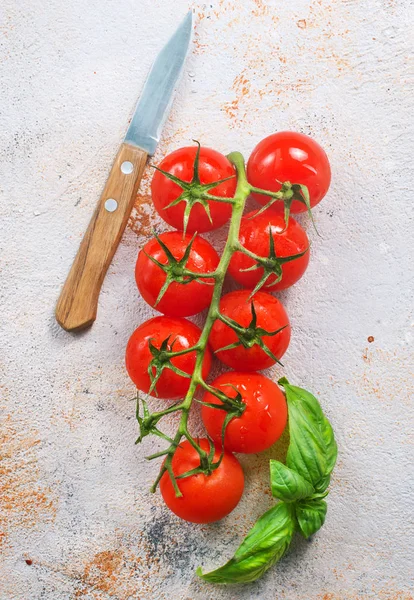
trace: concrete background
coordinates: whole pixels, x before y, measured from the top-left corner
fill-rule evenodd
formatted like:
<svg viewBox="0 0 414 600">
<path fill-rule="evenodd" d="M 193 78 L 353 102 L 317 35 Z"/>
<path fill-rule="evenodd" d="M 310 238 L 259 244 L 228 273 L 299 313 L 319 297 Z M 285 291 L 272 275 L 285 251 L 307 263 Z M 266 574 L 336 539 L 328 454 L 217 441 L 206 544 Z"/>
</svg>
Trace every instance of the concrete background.
<svg viewBox="0 0 414 600">
<path fill-rule="evenodd" d="M 413 393 L 413 281 L 412 142 L 413 86 L 409 82 L 413 14 L 408 0 L 212 0 L 190 4 L 185 0 L 49 0 L 3 0 L 0 7 L 1 377 L 2 412 L 1 479 L 1 600 L 241 599 L 326 600 L 407 600 L 413 597 L 412 495 Z M 156 159 L 195 138 L 224 152 L 239 149 L 247 155 L 260 139 L 275 130 L 294 129 L 313 135 L 328 151 L 333 171 L 332 188 L 314 213 L 322 236 L 318 239 L 304 218 L 313 243 L 311 264 L 303 281 L 282 296 L 293 323 L 292 341 L 285 359 L 287 378 L 317 394 L 335 429 L 340 453 L 332 483 L 326 526 L 309 542 L 297 539 L 290 554 L 255 585 L 225 589 L 203 584 L 194 577 L 195 567 L 214 568 L 228 559 L 254 521 L 272 502 L 268 489 L 268 458 L 276 451 L 243 460 L 247 478 L 246 492 L 238 509 L 222 522 L 206 528 L 181 522 L 164 509 L 160 496 L 147 493 L 157 469 L 143 457 L 161 446 L 155 441 L 135 448 L 134 391 L 122 364 L 126 341 L 135 327 L 153 313 L 138 296 L 132 273 L 137 252 L 158 222 L 151 207 L 147 174 L 127 230 L 104 284 L 96 324 L 82 335 L 67 335 L 54 322 L 54 306 L 153 58 L 191 5 L 196 13 L 195 41 Z M 225 231 L 213 238 L 221 245 Z"/>
</svg>

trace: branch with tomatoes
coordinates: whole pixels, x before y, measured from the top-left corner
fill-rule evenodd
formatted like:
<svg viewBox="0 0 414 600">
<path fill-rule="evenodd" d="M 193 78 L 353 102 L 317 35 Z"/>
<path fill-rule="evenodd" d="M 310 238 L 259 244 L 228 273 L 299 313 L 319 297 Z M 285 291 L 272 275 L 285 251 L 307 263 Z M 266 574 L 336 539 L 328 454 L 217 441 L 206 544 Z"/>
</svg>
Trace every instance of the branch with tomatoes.
<svg viewBox="0 0 414 600">
<path fill-rule="evenodd" d="M 163 314 L 141 324 L 131 336 L 126 349 L 126 368 L 138 391 L 136 415 L 139 426 L 137 443 L 152 434 L 166 441 L 166 448 L 146 458 L 163 460 L 151 491 L 159 486 L 166 505 L 179 517 L 197 523 L 208 523 L 222 519 L 234 509 L 242 496 L 244 485 L 243 469 L 233 453 L 256 453 L 271 447 L 281 436 L 289 420 L 290 442 L 286 465 L 271 461 L 271 491 L 280 501 L 275 507 L 275 518 L 265 518 L 266 527 L 285 534 L 263 554 L 260 570 L 256 563 L 263 548 L 257 547 L 255 527 L 262 531 L 264 526 L 260 519 L 230 562 L 222 568 L 201 577 L 217 582 L 253 581 L 286 551 L 295 530 L 309 535 L 322 525 L 326 511 L 324 498 L 336 457 L 336 446 L 332 431 L 315 397 L 281 379 L 285 394 L 273 380 L 257 372 L 279 363 L 290 342 L 291 330 L 288 315 L 282 303 L 270 293 L 290 287 L 303 276 L 309 261 L 309 240 L 304 230 L 290 214 L 311 210 L 326 194 L 330 181 L 330 168 L 326 154 L 316 142 L 302 134 L 283 132 L 268 137 L 255 148 L 246 166 L 243 156 L 236 151 L 226 156 L 198 144 L 177 150 L 166 157 L 156 169 L 152 182 L 152 199 L 158 214 L 176 230 L 154 235 L 139 252 L 135 273 L 138 289 L 146 302 Z M 212 245 L 198 234 L 223 226 L 229 220 L 229 227 L 225 246 L 220 258 Z M 188 420 L 194 400 L 202 405 L 201 414 L 207 437 L 201 439 L 190 432 Z M 160 427 L 163 418 L 173 413 L 180 413 L 176 434 L 169 436 Z M 213 355 L 232 370 L 222 374 L 210 383 L 208 379 Z M 150 396 L 176 401 L 162 410 L 150 412 Z M 243 289 L 222 295 L 223 284 L 228 273 Z M 206 309 L 208 313 L 202 330 L 186 318 Z M 244 215 L 246 200 L 252 195 L 262 207 Z M 304 442 L 297 441 L 296 413 L 299 420 L 306 416 L 303 426 Z M 299 397 L 302 410 L 297 411 Z"/>
</svg>

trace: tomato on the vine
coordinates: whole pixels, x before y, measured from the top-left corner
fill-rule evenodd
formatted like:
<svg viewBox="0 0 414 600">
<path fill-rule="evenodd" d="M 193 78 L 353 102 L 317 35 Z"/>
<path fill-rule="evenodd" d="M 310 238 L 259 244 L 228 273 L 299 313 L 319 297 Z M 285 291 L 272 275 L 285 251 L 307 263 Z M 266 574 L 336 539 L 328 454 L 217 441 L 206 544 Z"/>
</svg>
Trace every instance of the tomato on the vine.
<svg viewBox="0 0 414 600">
<path fill-rule="evenodd" d="M 238 290 L 227 294 L 221 298 L 219 309 L 222 316 L 235 326 L 239 326 L 239 333 L 218 318 L 212 328 L 209 340 L 212 348 L 218 358 L 227 365 L 240 371 L 253 371 L 265 369 L 271 366 L 282 357 L 289 345 L 291 331 L 288 316 L 281 302 L 273 296 L 267 293 L 259 291 L 250 298 L 251 291 L 247 290 Z M 232 348 L 220 350 L 229 346 Z"/>
<path fill-rule="evenodd" d="M 179 230 L 184 230 L 184 218 L 186 206 L 191 207 L 186 231 L 200 233 L 212 230 L 222 226 L 228 221 L 231 215 L 231 204 L 211 200 L 207 201 L 198 196 L 204 191 L 212 195 L 227 198 L 233 197 L 236 189 L 235 169 L 228 159 L 220 153 L 212 149 L 204 147 L 200 148 L 198 167 L 195 172 L 194 166 L 198 149 L 194 147 L 183 147 L 167 155 L 160 164 L 159 168 L 186 183 L 193 183 L 189 192 L 185 190 L 158 170 L 154 174 L 151 185 L 152 197 L 155 208 L 164 221 Z M 231 178 L 213 188 L 208 185 L 227 178 Z M 170 207 L 184 193 L 186 198 Z M 194 174 L 198 180 L 194 182 Z M 211 222 L 208 215 L 209 210 L 211 217 Z"/>
<path fill-rule="evenodd" d="M 231 398 L 235 398 L 238 392 L 245 407 L 244 412 L 239 416 L 233 417 L 227 425 L 225 432 L 224 448 L 230 452 L 249 453 L 260 452 L 268 448 L 278 440 L 284 431 L 287 420 L 287 406 L 284 394 L 276 384 L 268 378 L 258 373 L 249 373 L 230 371 L 219 376 L 211 385 Z M 207 431 L 215 443 L 221 444 L 223 423 L 227 415 L 227 411 L 202 405 L 202 418 Z M 203 398 L 204 402 L 220 406 L 223 402 L 210 392 L 206 392 Z"/>
<path fill-rule="evenodd" d="M 173 231 L 161 234 L 158 238 L 154 237 L 148 241 L 139 253 L 135 270 L 136 283 L 141 294 L 147 303 L 162 313 L 171 316 L 183 317 L 197 314 L 209 306 L 214 288 L 214 280 L 205 278 L 200 281 L 192 280 L 183 273 L 183 268 L 197 274 L 214 272 L 219 262 L 219 257 L 215 249 L 205 240 L 199 236 L 193 237 L 188 234 L 184 235 L 180 232 Z M 168 257 L 162 245 L 166 247 L 175 261 Z M 157 262 L 165 265 L 164 270 Z M 169 282 L 168 288 L 163 287 Z"/>
<path fill-rule="evenodd" d="M 220 520 L 230 513 L 237 505 L 242 495 L 244 487 L 244 475 L 240 464 L 232 454 L 225 451 L 220 465 L 209 476 L 201 473 L 178 479 L 177 484 L 183 496 L 177 497 L 168 472 L 165 472 L 160 481 L 160 490 L 165 503 L 171 511 L 184 520 L 196 523 L 208 523 Z M 179 475 L 196 468 L 200 465 L 200 458 L 196 449 L 186 440 L 178 446 L 172 460 L 172 469 L 175 476 Z M 210 447 L 207 439 L 200 439 L 197 444 L 205 451 L 209 452 Z M 215 463 L 219 460 L 221 450 L 216 448 L 213 459 Z"/>
<path fill-rule="evenodd" d="M 196 352 L 194 351 L 169 359 L 162 350 L 176 352 L 190 348 L 197 344 L 201 331 L 196 325 L 186 319 L 161 316 L 150 319 L 139 326 L 133 333 L 128 342 L 126 350 L 126 366 L 128 373 L 138 390 L 146 393 L 150 392 L 152 382 L 148 372 L 152 361 L 151 371 L 154 378 L 158 378 L 155 387 L 150 394 L 162 398 L 176 398 L 183 397 L 188 390 L 196 359 Z M 204 356 L 202 372 L 203 378 L 207 377 L 211 367 L 211 353 L 208 347 Z M 168 364 L 189 375 L 189 377 L 180 374 L 169 368 Z M 164 342 L 166 348 L 162 348 Z"/>
<path fill-rule="evenodd" d="M 268 269 L 264 270 L 263 266 L 252 270 L 246 270 L 257 264 L 255 260 L 241 252 L 237 252 L 233 255 L 229 265 L 228 272 L 238 283 L 248 288 L 254 288 L 264 278 L 262 289 L 268 291 L 282 290 L 291 286 L 301 278 L 309 264 L 309 241 L 306 233 L 300 225 L 290 216 L 287 228 L 283 216 L 274 212 L 271 208 L 262 213 L 255 215 L 256 211 L 246 214 L 242 219 L 239 236 L 242 246 L 259 256 L 269 259 Z M 271 271 L 270 242 L 270 235 L 272 236 L 275 256 L 273 260 L 281 278 L 278 282 L 274 281 L 279 277 Z M 277 258 L 291 257 L 302 254 L 293 260 L 278 263 Z"/>
<path fill-rule="evenodd" d="M 278 192 L 281 188 L 281 183 L 288 181 L 293 184 L 302 184 L 308 188 L 311 208 L 319 203 L 328 191 L 331 179 L 331 172 L 328 158 L 322 147 L 314 140 L 308 136 L 297 132 L 284 131 L 269 136 L 262 140 L 254 149 L 248 161 L 247 168 L 247 179 L 252 186 L 274 192 Z M 293 213 L 303 212 L 307 210 L 306 205 L 297 200 L 293 200 L 291 207 Z M 263 205 L 267 204 L 272 198 L 255 192 L 253 195 L 258 202 Z M 271 206 L 276 210 L 283 212 L 283 202 L 277 201 Z"/>
</svg>

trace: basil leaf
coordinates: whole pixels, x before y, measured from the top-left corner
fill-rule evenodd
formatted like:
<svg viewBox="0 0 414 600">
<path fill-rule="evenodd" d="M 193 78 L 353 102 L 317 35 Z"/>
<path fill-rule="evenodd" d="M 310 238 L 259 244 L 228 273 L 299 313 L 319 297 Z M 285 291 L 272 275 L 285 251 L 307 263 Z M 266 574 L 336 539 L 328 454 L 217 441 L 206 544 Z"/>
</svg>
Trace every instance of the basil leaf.
<svg viewBox="0 0 414 600">
<path fill-rule="evenodd" d="M 290 443 L 286 460 L 287 466 L 296 471 L 303 477 L 312 484 L 317 492 L 323 492 L 329 484 L 329 477 L 335 465 L 337 454 L 337 447 L 331 425 L 324 415 L 319 403 L 315 397 L 304 389 L 290 385 L 284 377 L 279 382 L 285 390 L 289 413 L 289 423 Z"/>
<path fill-rule="evenodd" d="M 322 526 L 324 524 L 327 511 L 327 504 L 324 500 L 318 499 L 313 499 L 315 500 L 303 501 L 298 503 L 295 508 L 296 512 L 296 515 L 300 530 L 304 537 L 307 538 L 317 532 Z"/>
<path fill-rule="evenodd" d="M 331 479 L 330 475 L 328 475 L 324 477 L 315 485 L 315 492 L 319 493 L 324 492 L 328 487 L 330 483 L 330 479 Z"/>
<path fill-rule="evenodd" d="M 241 545 L 237 550 L 232 559 L 223 566 L 203 575 L 201 568 L 197 568 L 197 574 L 205 580 L 211 582 L 224 584 L 229 583 L 242 583 L 251 582 L 257 579 L 268 569 L 281 558 L 288 548 L 291 542 L 295 528 L 295 520 L 292 507 L 293 506 L 280 502 L 259 518 Z"/>
<path fill-rule="evenodd" d="M 224 566 L 209 573 L 203 574 L 201 568 L 197 569 L 197 574 L 207 581 L 217 583 L 245 583 L 254 581 L 282 557 L 290 545 L 295 529 L 298 529 L 306 538 L 315 533 L 324 523 L 327 510 L 326 497 L 331 474 L 337 458 L 337 447 L 331 425 L 324 415 L 317 399 L 304 389 L 291 386 L 285 378 L 278 381 L 285 389 L 289 413 L 289 431 L 290 441 L 286 459 L 286 465 L 276 460 L 270 460 L 271 482 L 272 494 L 282 501 L 268 511 L 258 520 L 232 558 Z"/>
<path fill-rule="evenodd" d="M 312 485 L 305 479 L 295 471 L 278 461 L 274 460 L 270 460 L 270 478 L 272 494 L 274 497 L 287 502 L 291 502 L 307 498 L 312 495 L 315 491 Z"/>
</svg>

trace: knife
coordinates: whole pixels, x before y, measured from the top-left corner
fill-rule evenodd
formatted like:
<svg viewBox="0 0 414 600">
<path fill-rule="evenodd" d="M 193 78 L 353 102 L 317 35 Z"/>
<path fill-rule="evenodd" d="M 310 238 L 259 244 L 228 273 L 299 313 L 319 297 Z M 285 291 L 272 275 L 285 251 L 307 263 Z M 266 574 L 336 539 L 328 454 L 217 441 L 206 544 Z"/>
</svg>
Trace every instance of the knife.
<svg viewBox="0 0 414 600">
<path fill-rule="evenodd" d="M 123 142 L 117 154 L 102 194 L 82 241 L 58 300 L 55 313 L 57 322 L 67 331 L 76 331 L 90 326 L 96 318 L 99 293 L 106 273 L 117 248 L 132 210 L 148 156 L 154 153 L 161 134 L 161 130 L 170 109 L 173 93 L 181 73 L 190 43 L 192 31 L 192 13 L 190 10 L 174 34 L 158 55 L 149 74 Z"/>
</svg>

